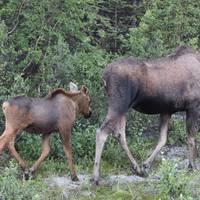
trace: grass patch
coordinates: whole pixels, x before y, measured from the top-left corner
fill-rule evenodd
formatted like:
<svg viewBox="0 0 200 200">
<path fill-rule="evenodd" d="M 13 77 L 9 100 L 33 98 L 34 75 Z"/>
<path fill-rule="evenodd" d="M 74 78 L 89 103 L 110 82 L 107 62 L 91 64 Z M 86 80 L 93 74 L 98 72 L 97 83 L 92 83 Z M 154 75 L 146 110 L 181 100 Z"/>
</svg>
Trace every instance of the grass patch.
<svg viewBox="0 0 200 200">
<path fill-rule="evenodd" d="M 145 200 L 159 199 L 166 200 L 171 199 L 186 200 L 198 199 L 200 189 L 199 187 L 200 173 L 190 174 L 184 170 L 179 170 L 174 162 L 168 161 L 160 161 L 152 167 L 152 173 L 160 173 L 160 180 L 128 184 L 118 184 L 110 186 L 105 186 L 95 187 L 88 184 L 82 185 L 79 190 L 75 190 L 69 191 L 64 188 L 54 188 L 50 187 L 44 183 L 44 178 L 54 176 L 68 176 L 70 175 L 67 163 L 59 137 L 55 134 L 52 139 L 52 151 L 49 157 L 42 164 L 35 179 L 29 181 L 23 182 L 21 176 L 22 173 L 16 162 L 12 160 L 8 162 L 9 158 L 8 154 L 4 153 L 4 159 L 0 161 L 0 199 L 6 200 L 19 199 L 34 199 L 38 200 L 49 199 L 57 200 L 72 199 L 79 199 L 81 200 L 92 199 L 102 200 L 107 199 L 116 200 L 130 199 Z M 75 128 L 72 140 L 74 155 L 74 161 L 76 168 L 78 174 L 83 173 L 92 174 L 95 150 L 95 133 L 97 126 L 91 125 L 87 129 Z M 117 142 L 113 137 L 109 137 L 106 143 L 103 153 L 101 165 L 102 177 L 106 180 L 110 174 L 126 174 L 131 175 L 130 164 L 125 153 Z M 149 153 L 155 146 L 156 141 L 153 139 L 145 138 L 141 135 L 128 134 L 127 138 L 130 150 L 132 151 L 135 158 L 140 162 L 146 159 Z M 17 146 L 25 159 L 31 159 L 30 163 L 30 167 L 40 154 L 40 146 L 41 138 L 35 135 L 30 141 L 29 138 L 33 136 L 27 134 L 25 139 L 25 134 L 18 142 Z M 170 139 L 169 144 L 176 144 L 185 140 L 183 121 L 179 121 L 173 122 Z M 31 154 L 33 146 L 38 149 Z M 200 141 L 199 136 L 196 141 Z M 193 191 L 189 190 L 193 187 Z M 29 145 L 32 141 L 34 143 Z"/>
<path fill-rule="evenodd" d="M 92 185 L 89 183 L 83 183 L 79 189 L 73 189 L 69 190 L 64 187 L 59 188 L 57 187 L 51 187 L 44 182 L 44 178 L 54 175 L 60 176 L 65 175 L 70 172 L 66 168 L 66 163 L 61 161 L 51 159 L 45 161 L 38 174 L 34 180 L 22 181 L 21 175 L 21 171 L 15 161 L 10 161 L 7 167 L 4 167 L 0 172 L 0 199 L 7 200 L 22 200 L 26 199 L 41 200 L 49 199 L 54 200 L 76 199 L 83 200 L 89 199 L 94 200 L 102 200 L 106 199 L 113 200 L 130 200 L 134 199 L 143 200 L 160 200 L 158 199 L 166 200 L 170 199 L 185 200 L 189 200 L 198 199 L 200 189 L 199 184 L 200 176 L 200 172 L 190 173 L 184 169 L 180 170 L 174 162 L 164 159 L 156 169 L 156 173 L 161 178 L 157 179 L 153 179 L 155 171 L 143 182 L 132 183 L 128 183 L 109 185 L 109 184 L 97 187 Z M 121 170 L 112 167 L 103 161 L 102 167 L 108 170 L 104 170 L 104 178 L 112 173 L 118 174 L 122 174 Z M 82 168 L 81 166 L 77 166 L 78 170 Z"/>
</svg>

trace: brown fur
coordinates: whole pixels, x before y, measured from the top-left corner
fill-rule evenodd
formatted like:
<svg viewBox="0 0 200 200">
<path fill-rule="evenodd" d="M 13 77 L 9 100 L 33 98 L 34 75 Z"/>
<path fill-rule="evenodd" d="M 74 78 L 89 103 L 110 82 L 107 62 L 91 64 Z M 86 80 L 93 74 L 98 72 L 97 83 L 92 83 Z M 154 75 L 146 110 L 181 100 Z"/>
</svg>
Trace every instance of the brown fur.
<svg viewBox="0 0 200 200">
<path fill-rule="evenodd" d="M 58 94 L 62 94 L 68 97 L 73 97 L 81 93 L 79 92 L 81 91 L 75 92 L 67 91 L 63 88 L 57 88 L 49 92 L 48 96 L 45 98 L 50 99 L 54 97 L 54 96 Z"/>
<path fill-rule="evenodd" d="M 172 59 L 176 59 L 180 56 L 185 55 L 183 54 L 195 53 L 195 51 L 191 48 L 187 46 L 183 45 L 181 45 L 177 47 L 175 51 L 176 52 L 174 52 L 168 56 L 168 57 Z"/>
<path fill-rule="evenodd" d="M 65 154 L 68 159 L 68 164 L 70 169 L 72 180 L 78 180 L 75 169 L 73 163 L 72 157 L 71 140 L 71 131 L 77 115 L 79 113 L 87 117 L 91 116 L 90 98 L 88 90 L 85 86 L 82 86 L 81 90 L 76 92 L 66 91 L 62 88 L 58 88 L 51 91 L 47 97 L 43 98 L 34 98 L 23 96 L 18 96 L 14 98 L 4 102 L 2 106 L 6 121 L 5 125 L 5 129 L 4 133 L 0 136 L 0 155 L 6 146 L 9 148 L 10 152 L 17 160 L 22 168 L 27 171 L 26 175 L 31 177 L 31 174 L 36 172 L 40 165 L 42 161 L 46 158 L 49 153 L 50 149 L 50 134 L 55 131 L 59 132 L 62 142 Z M 42 153 L 40 157 L 29 170 L 27 164 L 20 156 L 17 152 L 14 146 L 15 138 L 17 134 L 23 130 L 33 133 L 38 134 L 42 134 Z"/>
<path fill-rule="evenodd" d="M 173 53 L 165 57 L 157 59 L 151 59 L 123 58 L 108 65 L 103 74 L 103 78 L 105 83 L 108 96 L 108 111 L 104 122 L 97 132 L 96 141 L 96 152 L 93 176 L 96 183 L 98 183 L 99 177 L 100 161 L 103 148 L 105 142 L 108 134 L 112 131 L 114 136 L 118 139 L 122 147 L 125 151 L 131 163 L 132 168 L 134 172 L 141 175 L 149 168 L 152 162 L 161 149 L 165 145 L 167 138 L 167 133 L 169 121 L 172 114 L 179 111 L 186 111 L 186 124 L 188 136 L 189 162 L 191 168 L 195 169 L 195 143 L 194 136 L 197 130 L 198 119 L 200 114 L 200 54 L 189 47 L 185 46 L 179 46 Z M 127 145 L 125 134 L 125 123 L 126 125 L 125 115 L 130 108 L 145 114 L 160 114 L 160 137 L 156 147 L 149 158 L 144 163 L 141 169 L 133 157 Z"/>
</svg>

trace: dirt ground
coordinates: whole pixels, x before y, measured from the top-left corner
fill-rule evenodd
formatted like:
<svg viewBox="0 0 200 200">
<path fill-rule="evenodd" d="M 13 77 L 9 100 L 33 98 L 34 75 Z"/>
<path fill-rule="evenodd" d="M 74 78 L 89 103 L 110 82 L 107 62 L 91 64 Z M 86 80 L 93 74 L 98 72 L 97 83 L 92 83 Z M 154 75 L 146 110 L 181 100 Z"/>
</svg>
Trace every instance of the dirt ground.
<svg viewBox="0 0 200 200">
<path fill-rule="evenodd" d="M 65 176 L 59 177 L 60 176 L 55 176 L 49 177 L 44 179 L 45 183 L 46 183 L 51 187 L 61 188 L 65 190 L 66 194 L 67 195 L 74 192 L 79 193 L 80 196 L 86 196 L 84 197 L 90 196 L 90 197 L 95 195 L 87 188 L 92 186 L 92 183 L 90 182 L 91 176 L 91 174 L 81 173 L 82 174 L 78 174 L 78 176 L 80 180 L 77 182 L 72 182 L 70 178 L 70 177 Z M 145 182 L 155 181 L 159 181 L 159 176 L 155 171 L 152 176 L 146 177 L 142 177 L 134 175 L 128 175 L 124 173 L 120 174 L 112 174 L 108 175 L 105 177 L 101 178 L 100 183 L 101 186 L 112 186 L 120 184 L 135 184 Z M 170 147 L 164 147 L 160 154 L 157 156 L 156 161 L 157 163 L 161 162 L 161 159 L 168 159 L 176 162 L 176 164 L 178 160 L 178 168 L 180 169 L 187 168 L 188 164 L 187 154 L 187 150 L 186 146 L 181 147 L 177 146 L 174 146 Z M 197 166 L 200 170 L 200 164 L 198 161 Z M 197 182 L 200 180 L 196 180 Z"/>
</svg>

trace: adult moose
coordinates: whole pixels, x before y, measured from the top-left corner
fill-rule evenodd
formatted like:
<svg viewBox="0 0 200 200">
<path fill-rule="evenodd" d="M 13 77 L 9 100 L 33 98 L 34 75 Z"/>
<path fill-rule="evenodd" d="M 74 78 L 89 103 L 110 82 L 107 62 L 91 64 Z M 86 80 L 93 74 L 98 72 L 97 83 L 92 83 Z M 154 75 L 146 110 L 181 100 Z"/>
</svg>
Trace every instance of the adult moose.
<svg viewBox="0 0 200 200">
<path fill-rule="evenodd" d="M 166 143 L 167 137 L 168 125 L 172 114 L 178 111 L 186 111 L 186 123 L 188 138 L 187 138 L 189 153 L 189 166 L 194 169 L 196 168 L 195 163 L 195 141 L 194 137 L 197 129 L 197 119 L 200 112 L 200 55 L 187 46 L 179 46 L 174 53 L 164 58 L 152 60 L 143 60 L 127 58 L 112 63 L 104 70 L 103 78 L 108 96 L 108 110 L 107 115 L 101 127 L 97 130 L 96 139 L 96 151 L 93 175 L 93 180 L 97 185 L 99 180 L 100 162 L 103 148 L 107 137 L 110 132 L 113 132 L 115 136 L 126 153 L 131 163 L 132 168 L 134 172 L 140 175 L 147 169 L 149 168 L 155 157 Z M 127 145 L 125 134 L 125 125 L 126 123 L 125 114 L 131 106 L 135 110 L 147 114 L 160 114 L 160 136 L 156 147 L 148 159 L 144 163 L 141 169 L 132 155 Z"/>
<path fill-rule="evenodd" d="M 43 160 L 46 158 L 50 151 L 50 133 L 57 131 L 60 135 L 62 142 L 65 154 L 67 158 L 72 180 L 77 182 L 78 178 L 73 164 L 71 142 L 71 133 L 72 127 L 75 121 L 77 114 L 82 114 L 85 118 L 90 117 L 91 111 L 90 102 L 91 102 L 88 89 L 83 85 L 80 91 L 74 83 L 70 83 L 70 91 L 66 91 L 62 88 L 58 88 L 49 93 L 48 97 L 42 98 L 34 98 L 23 96 L 19 96 L 4 102 L 3 105 L 3 110 L 5 117 L 6 122 L 5 125 L 5 130 L 0 138 L 0 154 L 2 153 L 3 149 L 7 146 L 10 152 L 16 159 L 19 163 L 22 168 L 25 172 L 26 178 L 29 178 L 32 174 L 36 172 Z M 17 152 L 14 146 L 14 142 L 17 134 L 23 130 L 33 133 L 38 134 L 42 134 L 42 151 L 41 155 L 38 160 L 34 164 L 29 170 L 27 164 L 20 156 Z"/>
</svg>

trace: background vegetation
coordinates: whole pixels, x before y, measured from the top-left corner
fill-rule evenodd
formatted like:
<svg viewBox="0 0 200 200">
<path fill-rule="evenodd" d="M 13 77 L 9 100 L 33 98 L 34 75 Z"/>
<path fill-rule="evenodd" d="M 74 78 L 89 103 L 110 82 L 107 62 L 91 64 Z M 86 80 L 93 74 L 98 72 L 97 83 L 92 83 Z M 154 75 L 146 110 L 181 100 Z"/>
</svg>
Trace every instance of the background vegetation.
<svg viewBox="0 0 200 200">
<path fill-rule="evenodd" d="M 45 96 L 51 88 L 60 87 L 67 88 L 70 81 L 74 81 L 79 85 L 85 84 L 89 88 L 93 101 L 93 115 L 91 119 L 87 120 L 79 118 L 73 130 L 73 144 L 75 163 L 85 168 L 91 169 L 94 156 L 95 140 L 95 130 L 102 122 L 106 112 L 106 97 L 101 78 L 102 71 L 109 62 L 122 56 L 132 56 L 150 58 L 154 58 L 166 55 L 181 44 L 187 44 L 198 50 L 200 46 L 200 1 L 194 0 L 91 0 L 19 0 L 0 0 L 0 104 L 4 100 L 17 95 Z M 157 117 L 151 117 L 132 112 L 128 114 L 127 133 L 130 147 L 139 160 L 144 159 L 155 142 L 151 137 L 144 137 L 145 133 L 157 131 Z M 16 147 L 25 159 L 34 160 L 40 155 L 40 137 L 23 133 L 16 139 Z M 115 140 L 110 138 L 104 152 L 104 161 L 118 169 L 126 169 L 128 162 Z M 172 123 L 171 128 L 172 135 L 169 141 L 171 145 L 177 143 L 181 144 L 185 142 L 185 130 L 182 120 L 175 118 Z M 60 159 L 64 161 L 63 151 L 57 135 L 52 135 L 52 144 L 51 159 Z M 4 130 L 4 118 L 0 110 L 0 130 Z"/>
</svg>

